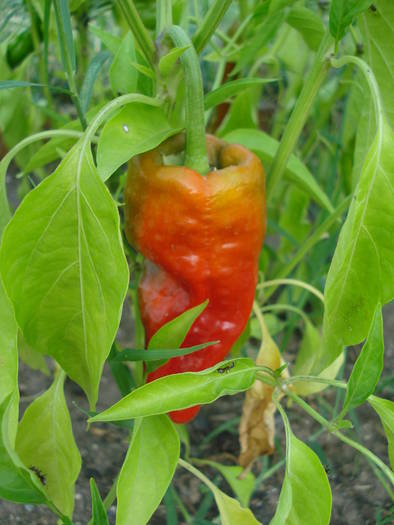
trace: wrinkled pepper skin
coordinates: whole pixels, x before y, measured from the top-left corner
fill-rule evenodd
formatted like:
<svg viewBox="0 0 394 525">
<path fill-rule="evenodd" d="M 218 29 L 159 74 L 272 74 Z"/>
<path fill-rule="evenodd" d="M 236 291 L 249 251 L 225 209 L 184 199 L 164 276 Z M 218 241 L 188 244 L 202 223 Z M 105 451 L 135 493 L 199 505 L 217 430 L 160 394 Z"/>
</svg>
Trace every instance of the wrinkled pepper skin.
<svg viewBox="0 0 394 525">
<path fill-rule="evenodd" d="M 145 269 L 139 284 L 139 300 L 142 320 L 148 341 L 161 326 L 188 309 L 209 299 L 209 305 L 194 323 L 182 346 L 187 347 L 210 341 L 220 340 L 217 344 L 191 354 L 173 358 L 148 375 L 148 381 L 174 373 L 203 370 L 223 360 L 246 326 L 252 307 L 256 288 L 259 256 L 265 233 L 265 195 L 264 172 L 260 160 L 243 146 L 229 144 L 207 135 L 207 146 L 210 165 L 216 166 L 205 177 L 187 167 L 163 165 L 162 154 L 172 150 L 171 140 L 163 147 L 135 157 L 129 164 L 129 173 L 125 191 L 126 213 L 126 234 L 129 242 L 145 256 Z M 200 408 L 196 406 L 169 414 L 174 422 L 183 423 L 193 418 Z"/>
</svg>

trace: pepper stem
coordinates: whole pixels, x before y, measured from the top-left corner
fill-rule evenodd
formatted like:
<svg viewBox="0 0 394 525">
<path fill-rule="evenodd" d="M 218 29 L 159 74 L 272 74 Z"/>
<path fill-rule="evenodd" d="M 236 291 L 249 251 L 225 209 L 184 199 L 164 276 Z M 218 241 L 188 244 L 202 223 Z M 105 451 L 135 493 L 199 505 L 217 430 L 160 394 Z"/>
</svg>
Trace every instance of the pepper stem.
<svg viewBox="0 0 394 525">
<path fill-rule="evenodd" d="M 197 54 L 188 36 L 180 26 L 173 26 L 166 32 L 177 47 L 191 46 L 181 56 L 180 60 L 184 71 L 186 105 L 185 110 L 186 132 L 185 165 L 204 175 L 209 171 L 209 165 L 207 155 L 205 132 L 204 109 L 203 88 L 201 72 Z"/>
</svg>

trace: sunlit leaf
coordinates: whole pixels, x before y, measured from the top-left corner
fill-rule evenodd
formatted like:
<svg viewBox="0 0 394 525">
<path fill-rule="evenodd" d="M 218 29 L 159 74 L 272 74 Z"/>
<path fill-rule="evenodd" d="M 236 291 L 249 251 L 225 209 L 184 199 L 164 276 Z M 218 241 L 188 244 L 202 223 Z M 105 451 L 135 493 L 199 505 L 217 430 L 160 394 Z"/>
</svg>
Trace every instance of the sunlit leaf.
<svg viewBox="0 0 394 525">
<path fill-rule="evenodd" d="M 118 503 L 116 521 L 116 525 L 129 525 L 132 520 L 133 525 L 145 525 L 150 519 L 163 497 L 170 483 L 175 471 L 180 451 L 180 444 L 178 434 L 167 415 L 158 415 L 145 418 L 136 422 L 132 439 L 128 452 L 120 473 L 117 485 L 117 497 Z"/>
<path fill-rule="evenodd" d="M 384 399 L 374 396 L 370 396 L 368 401 L 378 414 L 381 420 L 386 436 L 388 443 L 388 453 L 390 461 L 391 466 L 394 470 L 394 402 L 390 400 Z"/>
<path fill-rule="evenodd" d="M 294 436 L 287 422 L 285 420 L 286 432 L 286 472 L 276 512 L 269 525 L 329 525 L 332 499 L 330 486 L 325 471 L 316 454 L 304 443 Z"/>
<path fill-rule="evenodd" d="M 50 498 L 64 514 L 71 517 L 74 505 L 74 486 L 81 467 L 81 457 L 73 436 L 70 417 L 66 403 L 63 389 L 65 377 L 64 373 L 58 373 L 51 387 L 43 394 L 35 399 L 27 408 L 19 425 L 16 440 L 16 450 L 19 456 L 26 466 L 40 475 L 45 483 L 45 488 Z"/>
<path fill-rule="evenodd" d="M 140 103 L 133 103 L 126 106 L 106 123 L 100 136 L 98 147 L 97 158 L 98 170 L 101 178 L 105 180 L 118 168 L 132 157 L 136 155 L 153 149 L 163 142 L 168 137 L 180 131 L 180 128 L 176 129 L 171 126 L 165 114 L 161 108 Z"/>
<path fill-rule="evenodd" d="M 325 290 L 325 310 L 323 327 L 324 349 L 316 369 L 321 370 L 326 367 L 339 355 L 344 345 L 353 345 L 362 341 L 367 335 L 377 303 L 385 304 L 394 297 L 394 245 L 392 241 L 392 233 L 394 229 L 394 146 L 394 134 L 384 121 L 369 150 L 347 218 L 340 234 L 338 242 L 328 274 Z"/>
<path fill-rule="evenodd" d="M 166 376 L 144 385 L 135 390 L 108 409 L 90 419 L 90 421 L 116 421 L 165 413 L 201 404 L 207 404 L 224 395 L 230 395 L 246 390 L 253 384 L 255 376 L 255 367 L 253 361 L 247 358 L 233 359 L 234 366 L 224 369 L 222 363 L 201 372 L 188 372 Z"/>
<path fill-rule="evenodd" d="M 92 516 L 91 525 L 107 525 L 109 524 L 106 510 L 95 482 L 92 477 L 90 480 L 90 486 L 92 505 Z"/>
<path fill-rule="evenodd" d="M 122 303 L 128 286 L 128 269 L 121 243 L 118 214 L 115 203 L 97 174 L 90 153 L 83 154 L 79 143 L 68 154 L 55 172 L 27 195 L 5 230 L 0 255 L 0 267 L 6 288 L 15 307 L 16 317 L 28 344 L 37 351 L 53 356 L 72 379 L 81 385 L 87 394 L 93 407 L 96 401 L 103 364 L 110 350 L 120 319 Z"/>
</svg>

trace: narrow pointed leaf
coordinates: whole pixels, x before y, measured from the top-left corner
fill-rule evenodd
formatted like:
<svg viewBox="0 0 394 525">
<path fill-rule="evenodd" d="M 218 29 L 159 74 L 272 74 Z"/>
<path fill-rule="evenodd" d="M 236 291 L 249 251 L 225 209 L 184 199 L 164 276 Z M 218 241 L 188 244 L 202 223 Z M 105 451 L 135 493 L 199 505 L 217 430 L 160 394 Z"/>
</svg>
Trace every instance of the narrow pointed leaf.
<svg viewBox="0 0 394 525">
<path fill-rule="evenodd" d="M 33 349 L 54 357 L 69 376 L 85 390 L 93 408 L 97 399 L 99 383 L 104 362 L 109 353 L 120 320 L 121 308 L 128 284 L 128 269 L 120 238 L 118 210 L 107 189 L 97 175 L 90 152 L 83 153 L 78 143 L 68 154 L 55 172 L 27 195 L 13 217 L 4 233 L 0 254 L 0 267 L 6 288 L 14 305 L 17 320 L 27 342 Z"/>
<path fill-rule="evenodd" d="M 332 35 L 337 41 L 343 37 L 348 27 L 352 22 L 355 17 L 367 9 L 372 4 L 371 0 L 332 0 L 330 10 L 329 28 Z"/>
<path fill-rule="evenodd" d="M 201 404 L 207 404 L 224 395 L 230 395 L 246 390 L 253 384 L 255 377 L 255 366 L 252 360 L 245 358 L 233 359 L 234 366 L 230 368 L 222 363 L 201 372 L 188 372 L 180 374 L 175 374 L 160 378 L 135 390 L 108 409 L 90 419 L 91 422 L 102 421 L 117 421 L 165 413 Z"/>
<path fill-rule="evenodd" d="M 275 79 L 251 78 L 246 78 L 242 79 L 239 79 L 232 81 L 227 82 L 218 88 L 210 92 L 205 96 L 204 103 L 205 109 L 209 109 L 218 105 L 248 88 L 268 83 L 278 81 Z"/>
<path fill-rule="evenodd" d="M 160 73 L 163 77 L 167 77 L 171 72 L 176 62 L 186 50 L 190 48 L 190 45 L 186 46 L 180 47 L 175 47 L 165 55 L 161 57 L 158 65 Z"/>
<path fill-rule="evenodd" d="M 92 505 L 92 516 L 91 525 L 109 525 L 106 509 L 105 508 L 99 492 L 96 483 L 92 477 L 90 480 L 90 486 Z"/>
<path fill-rule="evenodd" d="M 124 463 L 121 470 L 117 486 L 117 495 L 118 505 L 117 510 L 116 525 L 129 525 L 132 520 L 133 525 L 145 525 L 150 519 L 166 492 L 175 471 L 180 451 L 180 444 L 178 434 L 167 415 L 157 415 L 141 419 L 135 426 L 133 437 Z"/>
<path fill-rule="evenodd" d="M 365 402 L 374 391 L 381 374 L 383 367 L 384 342 L 383 337 L 383 321 L 381 307 L 379 304 L 375 312 L 367 339 L 358 358 L 355 363 L 348 382 L 348 386 L 343 408 L 341 413 L 342 417 L 350 408 L 356 407 Z"/>
</svg>

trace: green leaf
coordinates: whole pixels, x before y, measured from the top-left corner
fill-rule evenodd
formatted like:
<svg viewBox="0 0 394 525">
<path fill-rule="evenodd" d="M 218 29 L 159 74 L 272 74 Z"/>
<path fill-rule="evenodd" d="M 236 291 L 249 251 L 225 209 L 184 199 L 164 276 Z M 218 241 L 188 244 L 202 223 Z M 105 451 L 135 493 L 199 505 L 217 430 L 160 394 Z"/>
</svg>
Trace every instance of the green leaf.
<svg viewBox="0 0 394 525">
<path fill-rule="evenodd" d="M 206 95 L 204 101 L 206 110 L 210 108 L 214 107 L 218 105 L 248 88 L 263 84 L 278 81 L 274 79 L 250 78 L 246 78 L 230 81 L 224 84 L 218 88 L 210 92 Z"/>
<path fill-rule="evenodd" d="M 205 309 L 208 306 L 209 299 L 194 307 L 187 310 L 161 327 L 152 337 L 148 345 L 148 349 L 179 348 L 183 342 L 192 325 Z"/>
<path fill-rule="evenodd" d="M 129 525 L 131 515 L 133 525 L 144 525 L 148 522 L 164 496 L 170 483 L 175 471 L 180 452 L 180 440 L 174 427 L 167 415 L 157 415 L 150 417 L 144 418 L 136 423 L 131 443 L 125 460 L 120 473 L 117 485 L 117 497 L 118 503 L 116 521 L 116 525 Z"/>
<path fill-rule="evenodd" d="M 384 121 L 382 128 L 376 136 L 367 156 L 345 223 L 342 228 L 327 278 L 325 290 L 325 309 L 323 325 L 323 352 L 318 363 L 317 369 L 321 369 L 329 365 L 342 350 L 343 346 L 358 344 L 366 337 L 377 305 L 389 302 L 394 296 L 394 247 L 391 234 L 394 230 L 394 193 L 393 189 L 394 179 L 394 134 Z"/>
<path fill-rule="evenodd" d="M 108 52 L 104 51 L 97 54 L 89 63 L 81 89 L 80 96 L 82 110 L 85 114 L 87 112 L 89 105 L 94 84 L 97 77 L 101 69 L 110 56 Z"/>
<path fill-rule="evenodd" d="M 320 332 L 317 329 L 308 319 L 305 323 L 305 328 L 302 340 L 292 373 L 293 376 L 302 375 L 309 375 L 312 373 L 322 345 L 322 340 Z M 309 382 L 298 382 L 293 385 L 294 391 L 297 395 L 305 396 L 317 393 L 322 391 L 328 387 L 326 384 Z M 335 379 L 344 361 L 344 355 L 342 352 L 337 359 L 317 376 L 326 379 Z"/>
<path fill-rule="evenodd" d="M 260 91 L 257 85 L 255 88 L 251 88 L 245 91 L 245 93 L 238 94 L 232 103 L 229 111 L 226 116 L 217 133 L 222 138 L 230 133 L 240 129 L 248 129 L 257 130 L 258 126 L 257 107 L 257 102 L 259 97 L 256 97 L 257 90 Z"/>
<path fill-rule="evenodd" d="M 27 408 L 19 425 L 16 440 L 16 450 L 19 456 L 26 466 L 32 470 L 39 473 L 45 480 L 45 488 L 48 495 L 62 513 L 71 517 L 74 505 L 74 486 L 81 468 L 81 457 L 73 436 L 70 417 L 64 395 L 64 384 L 65 376 L 64 372 L 59 372 L 50 388 L 43 394 L 34 400 Z"/>
<path fill-rule="evenodd" d="M 118 168 L 132 157 L 155 148 L 167 138 L 181 130 L 172 128 L 165 114 L 161 108 L 140 103 L 133 103 L 126 106 L 105 124 L 99 140 L 97 155 L 98 170 L 101 178 L 105 180 Z"/>
<path fill-rule="evenodd" d="M 286 472 L 276 512 L 269 525 L 329 525 L 330 519 L 332 498 L 329 484 L 326 473 L 317 456 L 307 445 L 295 437 L 290 428 L 287 420 L 284 421 L 286 430 Z"/>
<path fill-rule="evenodd" d="M 265 167 L 269 167 L 272 163 L 279 145 L 279 142 L 264 132 L 259 130 L 247 129 L 241 129 L 230 132 L 222 138 L 231 143 L 238 143 L 243 145 L 254 152 L 262 161 L 265 165 Z M 284 177 L 290 182 L 295 184 L 318 203 L 332 213 L 333 209 L 332 205 L 328 197 L 320 187 L 313 176 L 308 169 L 295 155 L 291 155 L 287 165 Z"/>
<path fill-rule="evenodd" d="M 177 60 L 181 57 L 184 52 L 190 48 L 190 45 L 180 47 L 175 47 L 165 55 L 161 57 L 158 65 L 160 74 L 164 77 L 169 76 Z"/>
<path fill-rule="evenodd" d="M 262 525 L 254 516 L 250 509 L 241 507 L 238 501 L 230 497 L 220 490 L 216 488 L 213 491 L 216 503 L 219 510 L 222 525 Z"/>
<path fill-rule="evenodd" d="M 32 369 L 41 371 L 44 374 L 48 376 L 50 375 L 49 369 L 44 355 L 32 349 L 26 342 L 21 334 L 20 334 L 18 347 L 20 359 L 28 366 Z"/>
<path fill-rule="evenodd" d="M 122 39 L 121 38 L 103 30 L 97 26 L 93 26 L 89 25 L 89 29 L 94 35 L 98 37 L 105 46 L 113 55 L 116 55 L 122 43 Z"/>
<path fill-rule="evenodd" d="M 374 3 L 376 11 L 369 10 L 360 17 L 359 22 L 365 53 L 365 59 L 371 67 L 378 83 L 387 119 L 390 126 L 394 129 L 394 110 L 392 86 L 394 79 L 394 55 L 392 43 L 394 39 L 394 3 L 390 0 L 378 0 Z"/>
<path fill-rule="evenodd" d="M 247 472 L 245 476 L 240 479 L 240 475 L 242 474 L 244 469 L 239 466 L 230 466 L 207 460 L 203 460 L 202 463 L 215 468 L 221 473 L 228 483 L 239 500 L 243 507 L 248 507 L 250 499 L 255 487 L 255 478 L 251 471 Z"/>
<path fill-rule="evenodd" d="M 309 48 L 316 52 L 325 33 L 325 28 L 320 16 L 312 10 L 302 6 L 293 6 L 287 16 L 286 21 L 289 25 L 298 31 L 302 36 Z"/>
<path fill-rule="evenodd" d="M 79 142 L 68 154 L 55 172 L 25 197 L 3 234 L 3 241 L 0 252 L 0 266 L 5 286 L 14 305 L 17 320 L 27 342 L 33 349 L 54 357 L 69 376 L 85 390 L 93 408 L 97 399 L 98 387 L 104 362 L 109 352 L 119 324 L 122 303 L 128 287 L 129 275 L 119 230 L 119 216 L 114 201 L 96 172 L 90 151 L 83 152 Z"/>
<path fill-rule="evenodd" d="M 130 361 L 144 361 L 148 362 L 152 361 L 167 360 L 173 357 L 186 355 L 208 347 L 218 343 L 220 341 L 213 341 L 211 342 L 204 343 L 190 347 L 177 349 L 145 350 L 147 349 L 125 349 L 116 355 L 112 362 Z"/>
<path fill-rule="evenodd" d="M 252 360 L 245 358 L 233 360 L 234 366 L 226 371 L 223 370 L 223 362 L 201 372 L 189 372 L 162 377 L 135 390 L 108 409 L 90 419 L 91 422 L 104 421 L 117 421 L 166 413 L 171 411 L 178 410 L 201 404 L 207 404 L 224 395 L 231 395 L 246 390 L 253 384 L 255 377 L 255 366 Z"/>
<path fill-rule="evenodd" d="M 137 57 L 133 37 L 130 31 L 125 36 L 115 56 L 109 71 L 110 82 L 114 95 L 123 94 L 137 91 L 138 73 L 133 65 L 134 62 L 137 62 Z"/>
<path fill-rule="evenodd" d="M 46 84 L 34 83 L 25 81 L 11 80 L 1 80 L 0 83 L 0 89 L 10 89 L 24 87 L 38 87 L 43 86 Z"/>
<path fill-rule="evenodd" d="M 22 503 L 46 503 L 46 498 L 43 489 L 35 475 L 25 467 L 14 450 L 18 421 L 18 404 L 19 400 L 18 381 L 18 369 L 17 338 L 18 330 L 11 302 L 7 296 L 0 278 L 0 498 Z"/>
<path fill-rule="evenodd" d="M 358 406 L 365 402 L 374 391 L 380 377 L 383 367 L 384 340 L 383 339 L 383 321 L 380 303 L 376 308 L 367 339 L 358 358 L 355 363 L 350 376 L 343 408 L 341 412 L 341 417 L 350 409 Z"/>
<path fill-rule="evenodd" d="M 57 28 L 59 36 L 59 41 L 63 65 L 67 73 L 68 70 L 68 62 L 70 63 L 73 73 L 76 69 L 76 59 L 72 28 L 71 17 L 69 9 L 68 0 L 58 0 L 54 2 Z"/>
<path fill-rule="evenodd" d="M 392 469 L 394 469 L 394 402 L 392 401 L 377 397 L 373 395 L 369 397 L 368 401 L 375 410 L 379 416 L 381 420 L 386 436 L 388 443 L 388 453 Z"/>
<path fill-rule="evenodd" d="M 370 0 L 331 0 L 329 25 L 330 31 L 333 37 L 338 41 L 344 36 L 349 25 L 352 23 L 353 19 L 367 9 L 371 5 L 372 1 Z"/>
<path fill-rule="evenodd" d="M 89 525 L 109 525 L 106 509 L 105 508 L 99 492 L 96 483 L 92 477 L 90 480 L 90 486 L 92 505 L 92 519 Z"/>
<path fill-rule="evenodd" d="M 10 437 L 13 432 L 12 426 L 15 419 L 15 410 L 17 419 L 18 394 L 14 393 L 5 398 L 0 405 L 0 497 L 12 501 L 19 503 L 27 503 L 42 504 L 48 502 L 43 490 L 43 486 L 40 487 L 40 482 L 34 473 L 25 467 L 14 450 Z"/>
</svg>

